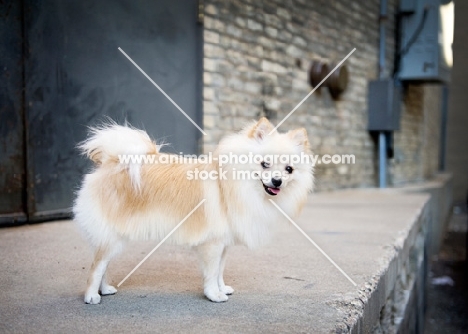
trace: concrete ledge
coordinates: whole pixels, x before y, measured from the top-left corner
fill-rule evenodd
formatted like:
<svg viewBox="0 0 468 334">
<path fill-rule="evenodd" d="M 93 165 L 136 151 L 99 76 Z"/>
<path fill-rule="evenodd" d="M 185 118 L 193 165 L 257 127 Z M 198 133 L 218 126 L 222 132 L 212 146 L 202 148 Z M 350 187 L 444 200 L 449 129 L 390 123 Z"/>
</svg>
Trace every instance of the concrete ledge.
<svg viewBox="0 0 468 334">
<path fill-rule="evenodd" d="M 438 254 L 442 241 L 451 213 L 453 198 L 452 189 L 453 191 L 453 179 L 451 174 L 438 174 L 433 180 L 420 184 L 416 184 L 400 188 L 402 190 L 409 193 L 427 193 L 431 195 L 429 206 L 429 220 L 426 237 L 428 255 L 431 256 Z"/>
<path fill-rule="evenodd" d="M 229 253 L 225 280 L 237 290 L 227 303 L 215 304 L 204 300 L 196 256 L 188 249 L 164 244 L 121 288 L 115 296 L 104 297 L 100 305 L 92 306 L 83 304 L 82 298 L 92 253 L 69 221 L 0 229 L 0 332 L 188 332 L 229 333 L 281 332 L 346 333 L 399 332 L 419 330 L 420 315 L 415 306 L 424 301 L 425 256 L 429 223 L 438 225 L 433 206 L 442 201 L 444 191 L 449 191 L 448 181 L 439 181 L 439 185 L 432 188 L 440 196 L 441 201 L 434 201 L 434 194 L 404 189 L 354 189 L 313 195 L 297 223 L 359 286 L 354 287 L 292 226 L 285 221 L 269 246 L 254 252 L 236 246 Z M 154 242 L 134 243 L 110 265 L 110 279 L 117 284 L 154 246 Z"/>
</svg>

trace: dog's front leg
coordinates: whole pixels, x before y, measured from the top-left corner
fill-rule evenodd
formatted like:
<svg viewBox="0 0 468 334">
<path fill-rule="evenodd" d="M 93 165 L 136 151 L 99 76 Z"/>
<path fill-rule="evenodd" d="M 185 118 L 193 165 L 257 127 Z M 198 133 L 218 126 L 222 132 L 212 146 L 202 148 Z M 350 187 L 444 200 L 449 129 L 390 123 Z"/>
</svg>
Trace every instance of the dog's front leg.
<svg viewBox="0 0 468 334">
<path fill-rule="evenodd" d="M 224 279 L 223 275 L 225 266 L 226 260 L 227 247 L 225 247 L 222 254 L 218 278 L 218 284 L 220 291 L 227 295 L 231 295 L 234 291 L 232 287 L 225 285 Z"/>
<path fill-rule="evenodd" d="M 214 302 L 224 302 L 228 300 L 228 296 L 224 292 L 220 291 L 218 283 L 222 255 L 225 247 L 223 243 L 217 242 L 208 242 L 197 247 L 197 250 L 200 256 L 204 279 L 204 295 L 210 300 Z"/>
</svg>

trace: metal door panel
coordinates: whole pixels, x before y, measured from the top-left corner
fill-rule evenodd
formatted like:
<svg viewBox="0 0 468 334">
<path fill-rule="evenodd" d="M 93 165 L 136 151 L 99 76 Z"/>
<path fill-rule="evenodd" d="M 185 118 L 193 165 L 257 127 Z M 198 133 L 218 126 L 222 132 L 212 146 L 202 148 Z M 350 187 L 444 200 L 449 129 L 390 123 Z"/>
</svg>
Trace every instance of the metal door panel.
<svg viewBox="0 0 468 334">
<path fill-rule="evenodd" d="M 24 204 L 24 194 L 25 180 L 23 147 L 24 141 L 23 114 L 23 61 L 22 10 L 20 1 L 11 0 L 2 2 L 0 6 L 0 66 L 0 150 L 0 224 L 4 225 L 26 220 Z"/>
<path fill-rule="evenodd" d="M 201 27 L 197 25 L 197 1 L 139 1 L 123 0 L 113 1 L 71 0 L 25 0 L 25 30 L 27 50 L 25 67 L 26 87 L 25 91 L 26 121 L 28 125 L 27 166 L 30 181 L 28 185 L 28 207 L 30 220 L 58 217 L 68 214 L 77 186 L 90 165 L 75 149 L 75 144 L 85 138 L 86 126 L 96 124 L 106 115 L 120 122 L 127 120 L 135 126 L 145 128 L 155 139 L 162 138 L 172 143 L 172 151 L 192 153 L 197 152 L 199 132 L 118 50 L 119 46 L 200 125 L 201 95 Z"/>
</svg>

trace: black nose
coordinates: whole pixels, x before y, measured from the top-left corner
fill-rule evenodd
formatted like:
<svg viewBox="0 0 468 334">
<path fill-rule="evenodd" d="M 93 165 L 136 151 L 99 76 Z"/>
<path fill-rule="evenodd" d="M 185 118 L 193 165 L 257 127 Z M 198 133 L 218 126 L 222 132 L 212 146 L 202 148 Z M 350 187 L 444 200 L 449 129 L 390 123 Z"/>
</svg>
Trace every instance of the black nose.
<svg viewBox="0 0 468 334">
<path fill-rule="evenodd" d="M 274 179 L 273 177 L 272 182 L 272 183 L 275 187 L 279 187 L 282 183 L 282 180 L 280 179 Z"/>
</svg>

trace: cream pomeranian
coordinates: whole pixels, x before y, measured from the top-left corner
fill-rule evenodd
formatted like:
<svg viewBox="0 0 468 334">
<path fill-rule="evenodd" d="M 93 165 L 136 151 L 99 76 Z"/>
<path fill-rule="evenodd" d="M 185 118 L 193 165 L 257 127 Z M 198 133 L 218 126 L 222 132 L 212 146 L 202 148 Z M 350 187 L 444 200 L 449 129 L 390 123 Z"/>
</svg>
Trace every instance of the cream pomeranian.
<svg viewBox="0 0 468 334">
<path fill-rule="evenodd" d="M 298 129 L 279 134 L 265 117 L 234 134 L 225 137 L 214 152 L 210 161 L 202 161 L 199 157 L 188 162 L 149 163 L 122 161 L 122 155 L 148 155 L 160 160 L 175 156 L 159 152 L 160 146 L 150 139 L 146 132 L 113 123 L 91 129 L 90 137 L 80 145 L 80 149 L 96 164 L 94 171 L 85 176 L 74 205 L 75 220 L 91 243 L 95 251 L 84 299 L 87 304 L 99 304 L 102 296 L 114 294 L 117 290 L 109 284 L 105 274 L 111 258 L 119 252 L 128 240 L 162 240 L 198 205 L 203 202 L 167 240 L 172 243 L 191 246 L 199 253 L 204 281 L 204 295 L 213 302 L 225 302 L 234 290 L 225 284 L 223 278 L 227 247 L 234 245 L 243 245 L 254 249 L 266 242 L 276 222 L 286 221 L 283 214 L 271 203 L 270 198 L 291 218 L 299 214 L 313 186 L 313 167 L 310 158 L 309 143 L 305 129 Z M 196 176 L 201 174 L 220 177 L 202 178 Z M 237 175 L 242 172 L 242 178 Z"/>
</svg>

